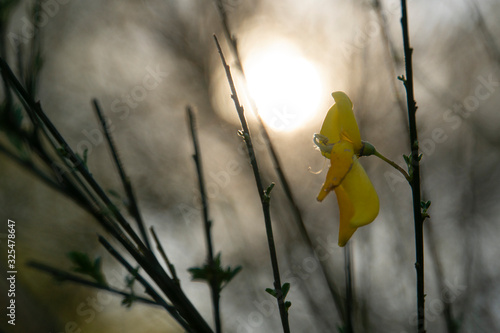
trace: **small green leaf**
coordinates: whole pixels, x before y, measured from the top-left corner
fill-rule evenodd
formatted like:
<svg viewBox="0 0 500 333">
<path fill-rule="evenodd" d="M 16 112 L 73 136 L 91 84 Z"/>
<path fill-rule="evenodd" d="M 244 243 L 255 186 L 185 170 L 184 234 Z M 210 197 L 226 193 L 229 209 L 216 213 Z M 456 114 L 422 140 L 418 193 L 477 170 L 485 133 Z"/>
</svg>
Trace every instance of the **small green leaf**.
<svg viewBox="0 0 500 333">
<path fill-rule="evenodd" d="M 126 287 L 132 289 L 134 284 L 136 280 L 137 275 L 140 268 L 140 266 L 138 266 L 133 270 L 133 274 L 128 275 L 125 277 Z"/>
<path fill-rule="evenodd" d="M 107 283 L 104 275 L 102 271 L 102 264 L 101 259 L 102 258 L 98 257 L 93 261 L 89 258 L 88 254 L 81 252 L 76 251 L 68 252 L 68 256 L 74 265 L 75 265 L 72 270 L 81 274 L 88 275 L 94 279 L 99 284 L 107 286 Z"/>
<path fill-rule="evenodd" d="M 122 299 L 121 304 L 128 308 L 130 308 L 131 307 L 133 303 L 137 298 L 134 294 L 129 294 L 125 296 L 124 295 L 123 301 Z"/>
<path fill-rule="evenodd" d="M 421 211 L 422 219 L 429 218 L 430 216 L 427 212 L 431 204 L 431 201 L 421 201 L 420 206 L 421 204 Z"/>
<path fill-rule="evenodd" d="M 282 287 L 283 299 L 286 298 L 287 295 L 289 291 L 290 287 L 290 283 L 284 283 Z"/>
<path fill-rule="evenodd" d="M 284 305 L 285 305 L 285 308 L 288 312 L 289 307 L 290 308 L 292 304 L 290 301 L 286 301 Z"/>
<path fill-rule="evenodd" d="M 430 207 L 431 203 L 431 201 L 421 201 L 421 208 L 424 209 L 428 209 Z"/>
<path fill-rule="evenodd" d="M 69 155 L 65 149 L 63 148 L 57 148 L 57 153 L 61 156 L 67 158 Z"/>
<path fill-rule="evenodd" d="M 275 185 L 275 184 L 273 181 L 266 189 L 264 192 L 264 199 L 263 197 L 264 202 L 270 202 L 271 197 L 270 194 Z"/>
<path fill-rule="evenodd" d="M 408 168 L 411 164 L 411 161 L 410 163 L 411 159 L 409 154 L 408 156 L 403 154 L 403 157 L 405 161 L 408 166 Z"/>
<path fill-rule="evenodd" d="M 264 290 L 272 296 L 276 298 L 277 298 L 277 295 L 275 289 L 267 288 Z"/>
<path fill-rule="evenodd" d="M 89 170 L 87 165 L 88 149 L 89 148 L 86 148 L 83 153 L 83 157 L 78 154 L 77 155 L 81 161 L 82 161 L 83 165 L 88 172 Z"/>
<path fill-rule="evenodd" d="M 241 271 L 242 267 L 238 266 L 234 268 L 229 267 L 223 268 L 221 265 L 221 255 L 219 252 L 214 258 L 212 264 L 207 263 L 200 267 L 193 267 L 188 269 L 192 276 L 192 280 L 207 281 L 210 285 L 214 280 L 217 282 L 217 286 L 220 291 Z"/>
<path fill-rule="evenodd" d="M 192 276 L 192 280 L 208 280 L 208 272 L 205 268 L 205 267 L 202 268 L 198 267 L 188 268 L 188 272 L 190 272 Z"/>
<path fill-rule="evenodd" d="M 283 300 L 285 299 L 290 289 L 290 283 L 284 283 L 281 288 L 281 291 Z M 266 288 L 265 291 L 269 293 L 271 295 L 276 298 L 278 297 L 278 293 L 277 290 L 270 288 Z"/>
<path fill-rule="evenodd" d="M 133 271 L 133 272 L 125 277 L 126 287 L 130 290 L 130 294 L 127 294 L 122 301 L 121 304 L 129 308 L 131 307 L 133 303 L 137 298 L 135 295 L 133 287 L 137 277 L 138 272 L 141 266 L 137 266 Z"/>
</svg>

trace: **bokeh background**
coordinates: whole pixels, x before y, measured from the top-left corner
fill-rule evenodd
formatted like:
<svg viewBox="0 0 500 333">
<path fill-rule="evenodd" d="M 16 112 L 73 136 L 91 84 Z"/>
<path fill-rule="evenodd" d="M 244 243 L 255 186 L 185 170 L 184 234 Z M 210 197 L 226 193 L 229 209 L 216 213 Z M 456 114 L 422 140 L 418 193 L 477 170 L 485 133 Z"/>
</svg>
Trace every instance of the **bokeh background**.
<svg viewBox="0 0 500 333">
<path fill-rule="evenodd" d="M 344 295 L 344 252 L 338 245 L 338 209 L 334 194 L 320 204 L 315 199 L 326 175 L 311 172 L 327 167 L 311 141 L 333 101 L 329 93 L 342 89 L 352 98 L 362 137 L 403 167 L 403 155 L 409 152 L 405 90 L 397 76 L 404 74 L 399 1 L 223 0 L 231 33 L 236 37 L 243 67 L 311 239 L 320 257 L 314 257 L 304 240 L 275 171 L 254 116 L 214 1 L 182 0 L 104 1 L 44 0 L 39 21 L 43 61 L 36 95 L 46 112 L 76 151 L 88 150 L 88 167 L 104 188 L 121 192 L 121 185 L 91 106 L 91 98 L 98 98 L 111 124 L 112 132 L 137 195 L 146 224 L 155 227 L 190 299 L 211 324 L 210 294 L 207 285 L 191 281 L 187 269 L 204 263 L 205 247 L 197 179 L 185 110 L 188 104 L 196 109 L 216 252 L 221 252 L 224 265 L 242 265 L 243 271 L 222 291 L 221 312 L 226 332 L 279 332 L 281 323 L 274 299 L 263 290 L 273 283 L 261 206 L 245 149 L 237 131 L 240 127 L 212 34 L 217 34 L 235 77 L 247 111 L 265 184 L 277 182 L 270 201 L 282 280 L 290 283 L 290 321 L 293 332 L 336 332 L 341 322 L 329 289 Z M 425 225 L 425 271 L 428 332 L 494 332 L 500 330 L 499 239 L 500 85 L 499 1 L 491 0 L 408 1 L 411 43 L 414 49 L 415 94 L 418 107 L 417 117 L 422 159 L 422 196 L 432 203 Z M 69 283 L 57 283 L 49 276 L 23 265 L 32 259 L 66 270 L 72 267 L 66 253 L 75 249 L 102 257 L 109 282 L 124 288 L 125 271 L 99 246 L 96 235 L 105 233 L 85 211 L 0 154 L 1 255 L 2 277 L 6 269 L 6 219 L 16 220 L 17 282 L 17 327 L 8 326 L 3 315 L 0 327 L 8 332 L 177 332 L 183 330 L 162 310 L 137 303 L 130 310 L 120 305 L 121 298 Z M 399 174 L 374 156 L 360 159 L 380 196 L 381 210 L 375 222 L 357 231 L 352 239 L 355 298 L 355 332 L 412 332 L 416 330 L 416 289 L 413 223 L 410 187 Z M 6 39 L 7 61 L 16 64 L 16 45 L 30 45 L 31 1 L 21 1 L 12 14 L 7 32 L 21 39 Z M 1 278 L 2 294 L 6 282 Z"/>
</svg>

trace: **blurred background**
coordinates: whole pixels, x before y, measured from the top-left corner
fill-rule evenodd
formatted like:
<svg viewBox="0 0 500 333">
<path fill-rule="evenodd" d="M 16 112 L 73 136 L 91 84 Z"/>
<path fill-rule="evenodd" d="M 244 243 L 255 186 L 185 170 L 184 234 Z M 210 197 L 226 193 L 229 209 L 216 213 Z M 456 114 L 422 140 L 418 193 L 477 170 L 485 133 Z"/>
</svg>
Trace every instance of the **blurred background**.
<svg viewBox="0 0 500 333">
<path fill-rule="evenodd" d="M 398 76 L 404 74 L 400 1 L 369 0 L 265 1 L 223 0 L 227 24 L 236 41 L 249 86 L 244 84 L 215 1 L 190 0 L 96 1 L 43 0 L 39 18 L 31 17 L 31 1 L 21 1 L 10 13 L 10 23 L 4 27 L 4 56 L 13 68 L 33 37 L 33 23 L 39 26 L 43 64 L 39 76 L 37 94 L 43 108 L 74 149 L 81 154 L 87 149 L 89 170 L 104 188 L 121 193 L 122 188 L 90 100 L 99 99 L 125 166 L 135 190 L 146 225 L 155 227 L 170 259 L 177 268 L 183 289 L 209 323 L 213 323 L 208 285 L 191 281 L 187 268 L 203 264 L 206 256 L 200 200 L 192 144 L 185 111 L 187 104 L 196 109 L 215 251 L 222 253 L 223 264 L 244 268 L 221 293 L 222 322 L 226 332 L 279 332 L 281 325 L 275 300 L 265 291 L 273 282 L 261 205 L 244 145 L 237 132 L 240 126 L 213 37 L 216 33 L 236 81 L 238 91 L 246 109 L 265 186 L 275 181 L 271 199 L 272 217 L 282 281 L 291 283 L 289 316 L 292 332 L 337 332 L 342 323 L 331 292 L 344 297 L 344 250 L 338 247 L 338 206 L 333 193 L 322 203 L 315 201 L 328 167 L 312 141 L 333 101 L 330 93 L 341 89 L 351 97 L 362 137 L 404 168 L 403 154 L 409 153 L 405 90 Z M 411 43 L 414 49 L 415 92 L 421 153 L 422 199 L 432 201 L 425 227 L 426 320 L 428 332 L 494 332 L 500 330 L 499 248 L 500 226 L 499 186 L 500 138 L 500 50 L 499 1 L 491 0 L 408 1 Z M 17 302 L 16 328 L 0 321 L 2 330 L 15 332 L 183 332 L 164 310 L 137 303 L 129 309 L 120 305 L 121 298 L 70 283 L 58 283 L 48 275 L 24 265 L 33 259 L 67 271 L 72 267 L 66 253 L 77 249 L 102 258 L 108 282 L 124 289 L 126 272 L 98 243 L 96 234 L 105 234 L 90 214 L 0 153 L 0 202 L 3 220 L 0 237 L 2 276 L 6 270 L 6 220 L 16 220 Z M 351 240 L 354 286 L 354 319 L 356 332 L 416 332 L 416 296 L 415 251 L 410 187 L 399 173 L 374 156 L 360 159 L 380 196 L 380 213 L 373 223 L 357 231 Z M 314 256 L 278 178 L 247 93 L 252 94 L 274 146 L 313 246 L 319 256 Z M 0 290 L 7 290 L 6 280 L 2 278 Z M 8 140 L 2 135 L 1 142 L 8 147 Z M 325 169 L 320 175 L 310 172 Z"/>
</svg>

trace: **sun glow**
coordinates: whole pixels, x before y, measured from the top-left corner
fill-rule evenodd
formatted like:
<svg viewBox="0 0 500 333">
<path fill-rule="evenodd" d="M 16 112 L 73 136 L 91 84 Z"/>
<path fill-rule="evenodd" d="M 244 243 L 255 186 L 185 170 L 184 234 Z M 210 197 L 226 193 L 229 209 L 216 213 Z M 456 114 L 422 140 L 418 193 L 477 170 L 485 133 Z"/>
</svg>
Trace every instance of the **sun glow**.
<svg viewBox="0 0 500 333">
<path fill-rule="evenodd" d="M 322 86 L 320 77 L 314 65 L 303 57 L 298 50 L 288 45 L 279 44 L 250 54 L 245 63 L 245 71 L 250 93 L 258 107 L 259 113 L 266 125 L 276 130 L 283 131 L 291 131 L 301 126 L 317 113 L 322 93 Z"/>
</svg>

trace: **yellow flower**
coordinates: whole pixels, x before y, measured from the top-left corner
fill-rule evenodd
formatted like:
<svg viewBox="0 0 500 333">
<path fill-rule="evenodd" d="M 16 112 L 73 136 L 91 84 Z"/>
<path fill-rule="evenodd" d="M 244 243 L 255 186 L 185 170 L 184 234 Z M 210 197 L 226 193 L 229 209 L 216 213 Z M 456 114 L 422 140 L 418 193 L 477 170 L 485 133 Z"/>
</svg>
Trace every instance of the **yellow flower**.
<svg viewBox="0 0 500 333">
<path fill-rule="evenodd" d="M 325 182 L 317 198 L 318 201 L 323 201 L 330 191 L 334 190 L 336 194 L 340 213 L 339 246 L 345 246 L 357 228 L 371 223 L 379 213 L 379 200 L 376 192 L 364 169 L 359 162 L 358 157 L 371 154 L 374 147 L 368 143 L 362 142 L 356 120 L 354 116 L 352 102 L 344 92 L 333 92 L 332 95 L 336 103 L 329 110 L 323 123 L 320 134 L 314 134 L 314 141 L 324 156 L 330 159 L 331 163 Z"/>
</svg>

